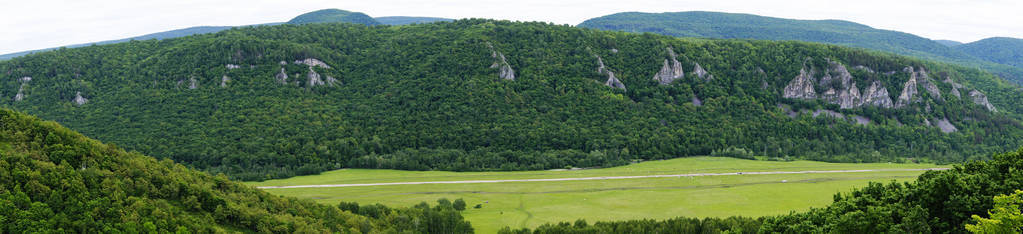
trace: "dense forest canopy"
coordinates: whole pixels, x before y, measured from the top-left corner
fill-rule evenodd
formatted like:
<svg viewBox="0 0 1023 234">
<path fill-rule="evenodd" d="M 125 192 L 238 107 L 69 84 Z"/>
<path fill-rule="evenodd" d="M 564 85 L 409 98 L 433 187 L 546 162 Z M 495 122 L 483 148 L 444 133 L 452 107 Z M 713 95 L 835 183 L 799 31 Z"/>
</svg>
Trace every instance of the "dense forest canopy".
<svg viewBox="0 0 1023 234">
<path fill-rule="evenodd" d="M 1023 97 L 1015 87 L 983 71 L 849 48 L 798 42 L 681 39 L 660 35 L 611 32 L 545 24 L 473 19 L 405 26 L 368 26 L 352 24 L 318 24 L 251 27 L 175 39 L 153 40 L 52 51 L 0 62 L 0 105 L 56 121 L 86 135 L 128 149 L 238 179 L 257 180 L 307 174 L 344 167 L 466 171 L 540 169 L 623 165 L 631 161 L 703 155 L 733 147 L 780 160 L 790 158 L 845 162 L 915 161 L 958 162 L 1016 148 L 1023 135 L 1018 121 Z M 820 80 L 845 74 L 863 91 L 874 82 L 894 101 L 904 93 L 915 93 L 905 107 L 889 108 L 868 105 L 846 108 L 822 99 L 785 98 L 782 93 L 803 70 L 813 73 L 810 87 L 823 95 L 840 84 L 824 85 Z M 997 111 L 976 103 L 983 96 Z M 925 68 L 929 78 L 916 78 Z"/>
</svg>

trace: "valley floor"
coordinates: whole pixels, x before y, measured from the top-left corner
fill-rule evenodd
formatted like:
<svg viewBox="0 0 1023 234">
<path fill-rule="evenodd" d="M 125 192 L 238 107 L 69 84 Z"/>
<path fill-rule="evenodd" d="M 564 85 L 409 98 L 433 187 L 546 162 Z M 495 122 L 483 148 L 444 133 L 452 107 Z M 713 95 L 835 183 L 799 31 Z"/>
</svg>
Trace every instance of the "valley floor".
<svg viewBox="0 0 1023 234">
<path fill-rule="evenodd" d="M 275 194 L 313 199 L 326 204 L 335 204 L 341 201 L 354 201 L 363 204 L 379 203 L 390 206 L 411 206 L 423 201 L 432 202 L 442 198 L 464 198 L 470 207 L 463 214 L 480 233 L 492 233 L 503 227 L 534 227 L 544 223 L 580 220 L 595 221 L 637 219 L 665 219 L 679 216 L 698 217 L 756 216 L 784 214 L 829 204 L 834 194 L 866 185 L 870 182 L 909 181 L 927 170 L 941 168 L 932 164 L 845 164 L 802 161 L 790 162 L 755 161 L 712 157 L 694 157 L 641 163 L 615 168 L 566 171 L 482 172 L 456 172 L 343 169 L 317 175 L 250 183 Z M 479 203 L 482 208 L 471 208 Z"/>
</svg>

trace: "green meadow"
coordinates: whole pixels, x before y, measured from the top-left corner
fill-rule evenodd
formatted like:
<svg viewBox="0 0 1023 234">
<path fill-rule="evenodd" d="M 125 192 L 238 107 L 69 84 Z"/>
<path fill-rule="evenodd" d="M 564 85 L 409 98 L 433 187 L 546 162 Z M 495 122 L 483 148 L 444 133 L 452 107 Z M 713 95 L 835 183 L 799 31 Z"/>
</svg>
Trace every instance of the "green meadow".
<svg viewBox="0 0 1023 234">
<path fill-rule="evenodd" d="M 835 192 L 845 192 L 872 182 L 910 181 L 924 171 L 883 171 L 902 169 L 919 169 L 943 167 L 931 164 L 890 164 L 886 163 L 852 164 L 801 161 L 787 162 L 757 161 L 712 157 L 693 157 L 659 161 L 650 161 L 621 167 L 600 169 L 560 171 L 476 172 L 409 171 L 353 169 L 336 170 L 316 175 L 249 183 L 254 186 L 273 186 L 409 182 L 568 178 L 610 176 L 672 175 L 679 174 L 745 172 L 860 170 L 868 169 L 881 171 L 808 174 L 733 175 L 595 180 L 445 184 L 389 185 L 349 187 L 301 188 L 265 189 L 274 194 L 311 199 L 327 204 L 336 204 L 341 201 L 352 201 L 366 204 L 379 203 L 390 206 L 410 206 L 424 201 L 432 203 L 441 198 L 464 199 L 470 206 L 463 214 L 480 233 L 492 233 L 503 227 L 534 227 L 544 223 L 583 220 L 592 221 L 639 219 L 665 219 L 679 216 L 700 217 L 757 216 L 784 214 L 829 204 Z M 472 208 L 479 203 L 480 208 Z"/>
</svg>

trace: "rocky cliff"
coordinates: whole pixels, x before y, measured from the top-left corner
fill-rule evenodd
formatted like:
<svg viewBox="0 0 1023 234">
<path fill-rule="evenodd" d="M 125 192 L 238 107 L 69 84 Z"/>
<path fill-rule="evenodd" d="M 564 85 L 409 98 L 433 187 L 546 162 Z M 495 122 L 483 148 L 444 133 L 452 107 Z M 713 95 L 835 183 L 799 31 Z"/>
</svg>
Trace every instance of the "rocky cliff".
<svg viewBox="0 0 1023 234">
<path fill-rule="evenodd" d="M 861 98 L 860 93 L 854 81 L 852 76 L 848 71 L 846 67 L 839 63 L 828 60 L 829 66 L 820 80 L 820 86 L 827 89 L 820 97 L 830 103 L 838 104 L 841 108 L 846 109 L 857 107 L 861 105 Z"/>
<path fill-rule="evenodd" d="M 610 87 L 617 88 L 625 90 L 626 88 L 624 84 L 619 80 L 615 76 L 613 72 L 608 68 L 606 66 L 600 56 L 596 54 L 591 51 L 591 54 L 596 58 L 598 63 L 597 72 L 608 77 L 604 84 Z"/>
<path fill-rule="evenodd" d="M 701 67 L 699 63 L 695 63 L 694 68 L 694 74 L 699 78 L 705 80 L 710 80 L 714 78 L 715 77 Z"/>
<path fill-rule="evenodd" d="M 87 99 L 82 96 L 80 91 L 75 93 L 77 94 L 73 100 L 74 103 L 79 106 L 86 104 L 88 101 L 88 99 Z"/>
<path fill-rule="evenodd" d="M 919 102 L 923 99 L 918 94 L 919 87 L 923 87 L 930 95 L 935 100 L 941 101 L 941 94 L 939 89 L 929 77 L 927 72 L 924 68 L 916 69 L 913 67 L 907 67 L 902 71 L 910 74 L 910 79 L 904 83 L 903 90 L 895 104 L 896 108 L 904 107 L 913 103 Z"/>
<path fill-rule="evenodd" d="M 14 101 L 22 101 L 27 96 L 24 94 L 24 90 L 29 82 L 33 79 L 32 78 L 27 76 L 19 79 L 18 79 L 21 84 L 20 85 L 16 95 L 15 94 Z"/>
<path fill-rule="evenodd" d="M 223 75 L 221 79 L 220 87 L 224 88 L 227 87 L 227 83 L 231 80 L 230 79 L 227 75 Z"/>
<path fill-rule="evenodd" d="M 958 131 L 958 129 L 946 118 L 944 118 L 939 120 L 933 121 L 936 122 L 936 126 L 943 132 L 946 133 L 950 133 Z"/>
<path fill-rule="evenodd" d="M 504 54 L 499 52 L 495 49 L 491 43 L 487 42 L 487 46 L 492 51 L 491 56 L 494 60 L 494 63 L 489 68 L 499 68 L 499 77 L 503 79 L 511 80 L 515 80 L 515 73 L 508 62 L 507 62 L 506 58 Z"/>
<path fill-rule="evenodd" d="M 320 74 L 319 74 L 314 70 L 312 66 L 309 66 L 309 70 L 307 74 L 308 81 L 307 84 L 308 87 L 313 87 L 323 85 L 325 85 L 325 83 L 321 78 Z"/>
<path fill-rule="evenodd" d="M 867 105 L 884 108 L 892 108 L 894 104 L 893 103 L 886 88 L 884 88 L 881 82 L 876 80 L 870 83 L 872 84 L 864 91 L 862 98 L 861 105 Z"/>
<path fill-rule="evenodd" d="M 990 111 L 995 112 L 997 112 L 997 109 L 989 102 L 988 101 L 986 95 L 981 92 L 977 90 L 974 90 L 969 93 L 970 98 L 971 96 L 972 98 L 974 103 L 983 106 Z"/>
<path fill-rule="evenodd" d="M 783 98 L 804 99 L 813 99 L 817 98 L 812 70 L 808 72 L 806 67 L 804 67 L 800 70 L 800 74 L 791 81 L 788 84 L 784 89 L 783 94 Z"/>
<path fill-rule="evenodd" d="M 275 75 L 275 78 L 278 83 L 282 84 L 286 84 L 288 81 L 289 76 L 287 74 L 285 70 L 286 69 L 282 67 L 280 70 L 280 72 Z"/>
<path fill-rule="evenodd" d="M 669 47 L 665 49 L 667 50 L 670 58 L 664 60 L 663 65 L 660 71 L 654 75 L 653 79 L 657 81 L 662 85 L 669 85 L 674 81 L 680 79 L 684 77 L 684 72 L 682 68 L 682 64 L 677 60 L 677 55 L 671 47 Z"/>
<path fill-rule="evenodd" d="M 308 66 L 313 66 L 320 67 L 326 69 L 330 69 L 331 67 L 325 63 L 317 59 L 313 58 L 307 58 L 303 60 L 297 60 L 293 62 L 296 64 L 304 64 Z"/>
</svg>

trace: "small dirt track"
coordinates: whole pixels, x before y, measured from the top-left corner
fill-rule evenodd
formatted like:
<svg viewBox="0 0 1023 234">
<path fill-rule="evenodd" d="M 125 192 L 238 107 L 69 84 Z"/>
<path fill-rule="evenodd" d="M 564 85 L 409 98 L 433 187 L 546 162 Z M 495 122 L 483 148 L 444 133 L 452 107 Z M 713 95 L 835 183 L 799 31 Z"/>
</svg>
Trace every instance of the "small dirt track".
<svg viewBox="0 0 1023 234">
<path fill-rule="evenodd" d="M 312 185 L 272 186 L 262 186 L 256 188 L 265 189 L 309 188 L 349 187 L 379 186 L 396 185 L 411 185 L 434 184 L 460 184 L 483 183 L 531 182 L 575 181 L 590 180 L 606 180 L 629 179 L 656 178 L 687 177 L 716 176 L 743 175 L 764 175 L 787 174 L 812 174 L 835 173 L 851 173 L 874 172 L 899 171 L 919 171 L 946 170 L 950 168 L 929 168 L 925 169 L 876 169 L 854 170 L 835 170 L 813 171 L 779 171 L 757 172 L 740 172 L 718 173 L 704 173 L 682 174 L 660 175 L 620 176 L 587 177 L 567 178 L 524 179 L 488 180 L 446 181 L 403 182 L 376 183 L 354 184 L 334 184 Z"/>
</svg>

